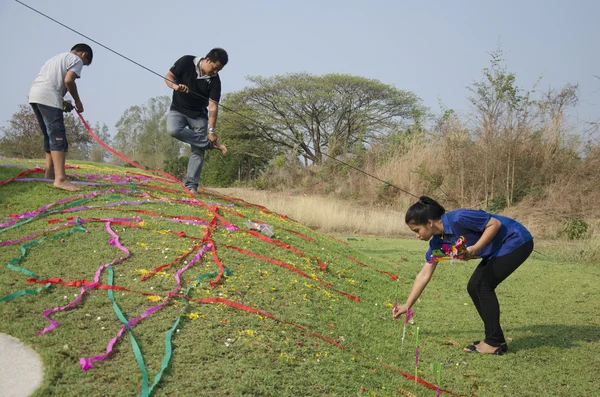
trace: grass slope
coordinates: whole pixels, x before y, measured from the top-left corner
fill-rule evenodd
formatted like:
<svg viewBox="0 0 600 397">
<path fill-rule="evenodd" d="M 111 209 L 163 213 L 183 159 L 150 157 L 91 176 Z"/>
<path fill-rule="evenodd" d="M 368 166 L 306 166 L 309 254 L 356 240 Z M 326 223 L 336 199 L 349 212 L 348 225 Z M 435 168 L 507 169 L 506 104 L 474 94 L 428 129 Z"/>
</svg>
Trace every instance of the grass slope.
<svg viewBox="0 0 600 397">
<path fill-rule="evenodd" d="M 496 357 L 463 354 L 462 345 L 482 337 L 482 326 L 464 288 L 475 263 L 441 266 L 416 307 L 415 325 L 409 325 L 404 349 L 399 349 L 403 323 L 394 324 L 390 315 L 397 284 L 387 273 L 400 275 L 400 300 L 407 294 L 423 259 L 424 242 L 393 239 L 358 238 L 344 243 L 261 208 L 208 191 L 201 192 L 192 202 L 176 184 L 145 179 L 127 169 L 79 162 L 80 169 L 69 170 L 76 180 L 100 184 L 86 185 L 80 194 L 100 194 L 58 204 L 21 226 L 0 228 L 0 298 L 20 290 L 38 288 L 16 266 L 34 273 L 38 280 L 57 277 L 65 281 L 92 280 L 99 267 L 127 255 L 110 238 L 106 218 L 120 218 L 109 225 L 131 256 L 113 265 L 115 285 L 139 292 L 114 291 L 115 302 L 128 320 L 165 301 L 164 307 L 131 327 L 131 333 L 139 345 L 151 386 L 165 356 L 165 336 L 173 326 L 173 355 L 152 396 L 305 396 L 400 395 L 399 389 L 422 397 L 436 392 L 403 377 L 396 370 L 414 375 L 414 329 L 420 327 L 420 362 L 418 376 L 434 383 L 429 364 L 443 362 L 442 389 L 481 396 L 596 396 L 600 387 L 597 375 L 600 353 L 599 291 L 600 271 L 596 265 L 557 263 L 537 253 L 499 288 L 505 332 L 511 338 L 509 355 Z M 78 297 L 81 287 L 54 285 L 34 295 L 26 295 L 1 303 L 0 331 L 16 336 L 39 351 L 46 367 L 43 385 L 34 395 L 89 396 L 133 396 L 142 394 L 142 374 L 126 331 L 118 340 L 111 354 L 87 371 L 81 371 L 80 358 L 101 355 L 123 324 L 115 314 L 107 290 L 89 288 L 72 308 L 49 315 L 60 324 L 42 337 L 36 333 L 51 324 L 41 315 L 44 310 L 67 305 Z M 20 214 L 75 195 L 53 189 L 47 182 L 12 182 L 0 187 L 0 223 L 11 223 L 10 214 Z M 176 272 L 188 265 L 198 250 L 181 259 L 176 259 L 207 242 L 203 237 L 213 239 L 216 257 L 209 250 L 181 276 L 181 289 L 177 289 Z M 263 222 L 273 226 L 275 243 L 248 233 L 247 219 Z M 0 166 L 0 180 L 10 179 L 23 170 L 13 166 Z M 212 286 L 220 262 L 231 274 Z M 87 234 L 68 224 L 70 218 L 80 217 Z M 35 163 L 23 160 L 3 159 L 30 169 Z M 154 275 L 148 272 L 167 263 L 173 263 Z M 107 269 L 103 270 L 100 283 L 108 283 Z M 28 241 L 5 243 L 40 233 Z M 226 302 L 242 303 L 244 311 Z M 206 298 L 218 298 L 223 301 L 207 303 Z M 350 255 L 367 266 L 351 261 Z M 177 294 L 164 300 L 169 291 Z"/>
</svg>

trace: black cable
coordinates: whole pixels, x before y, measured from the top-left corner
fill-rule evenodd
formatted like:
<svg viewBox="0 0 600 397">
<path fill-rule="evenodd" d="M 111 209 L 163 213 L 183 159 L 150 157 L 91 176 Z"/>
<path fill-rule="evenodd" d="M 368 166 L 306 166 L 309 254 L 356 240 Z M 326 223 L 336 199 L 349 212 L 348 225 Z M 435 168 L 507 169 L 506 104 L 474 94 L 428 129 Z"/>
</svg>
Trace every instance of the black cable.
<svg viewBox="0 0 600 397">
<path fill-rule="evenodd" d="M 18 3 L 35 12 L 94 43 L 111 52 L 144 69 L 157 76 L 174 84 L 178 84 L 176 82 L 168 79 L 149 68 L 120 53 L 106 46 L 84 34 L 43 13 L 19 0 L 14 0 Z M 391 183 L 381 179 L 361 169 L 336 158 L 325 153 L 320 153 L 323 155 L 341 164 L 351 168 L 402 192 L 419 199 L 419 196 L 405 190 L 396 186 Z M 266 125 L 219 103 L 216 103 L 222 108 L 246 119 L 250 121 L 254 124 L 265 130 L 272 130 L 276 132 L 280 132 Z M 206 99 L 210 101 L 211 99 L 189 89 L 189 93 L 196 95 L 201 98 Z M 445 194 L 449 197 L 444 191 L 441 192 Z M 313 149 L 309 145 L 305 145 Z"/>
</svg>

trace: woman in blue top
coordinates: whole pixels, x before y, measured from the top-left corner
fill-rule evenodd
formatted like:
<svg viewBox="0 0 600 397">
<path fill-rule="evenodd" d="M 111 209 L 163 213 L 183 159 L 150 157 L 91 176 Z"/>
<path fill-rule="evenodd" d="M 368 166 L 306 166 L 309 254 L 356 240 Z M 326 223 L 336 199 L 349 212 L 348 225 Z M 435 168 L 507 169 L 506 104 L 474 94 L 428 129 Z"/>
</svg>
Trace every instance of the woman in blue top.
<svg viewBox="0 0 600 397">
<path fill-rule="evenodd" d="M 459 237 L 464 236 L 467 242 L 468 259 L 479 257 L 481 261 L 468 282 L 467 290 L 485 326 L 485 339 L 467 346 L 464 351 L 492 354 L 501 354 L 507 351 L 507 345 L 500 323 L 500 309 L 495 288 L 521 265 L 529 256 L 533 249 L 533 237 L 525 227 L 513 219 L 493 214 L 480 210 L 459 209 L 446 213 L 444 208 L 433 199 L 423 196 L 407 210 L 405 218 L 406 223 L 419 239 L 430 242 L 430 247 L 426 255 L 427 262 L 416 278 L 405 304 L 393 308 L 394 319 L 407 311 L 417 300 L 430 280 L 436 268 L 436 263 L 431 263 L 432 251 L 441 248 L 442 244 L 454 245 Z"/>
</svg>

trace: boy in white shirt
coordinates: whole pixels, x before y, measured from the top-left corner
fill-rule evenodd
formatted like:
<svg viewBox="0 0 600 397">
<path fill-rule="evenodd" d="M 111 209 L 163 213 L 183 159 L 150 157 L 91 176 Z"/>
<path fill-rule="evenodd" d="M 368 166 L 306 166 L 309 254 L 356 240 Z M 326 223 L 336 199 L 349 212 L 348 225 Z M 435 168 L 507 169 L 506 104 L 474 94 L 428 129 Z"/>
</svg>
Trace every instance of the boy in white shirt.
<svg viewBox="0 0 600 397">
<path fill-rule="evenodd" d="M 75 80 L 81 76 L 82 66 L 91 64 L 93 56 L 92 48 L 86 44 L 76 44 L 69 52 L 60 54 L 52 58 L 45 63 L 36 77 L 31 87 L 29 95 L 29 102 L 36 116 L 44 137 L 44 147 L 46 163 L 46 178 L 54 180 L 54 187 L 70 191 L 80 190 L 66 179 L 65 162 L 68 145 L 62 111 L 69 112 L 74 108 L 80 113 L 84 111 L 77 89 Z M 75 102 L 74 107 L 63 99 L 68 90 Z"/>
</svg>

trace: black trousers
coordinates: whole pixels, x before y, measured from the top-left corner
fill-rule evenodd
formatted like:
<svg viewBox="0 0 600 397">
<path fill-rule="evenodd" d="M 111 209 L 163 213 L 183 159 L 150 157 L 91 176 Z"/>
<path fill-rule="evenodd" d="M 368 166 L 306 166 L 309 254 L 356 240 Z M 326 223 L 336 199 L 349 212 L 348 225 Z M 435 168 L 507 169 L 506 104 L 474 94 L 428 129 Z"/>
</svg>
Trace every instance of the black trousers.
<svg viewBox="0 0 600 397">
<path fill-rule="evenodd" d="M 505 256 L 491 258 L 487 260 L 482 260 L 472 275 L 467 286 L 467 290 L 485 326 L 485 342 L 492 346 L 497 347 L 506 342 L 500 323 L 500 309 L 498 300 L 494 289 L 521 265 L 529 256 L 533 249 L 533 239 Z"/>
</svg>

